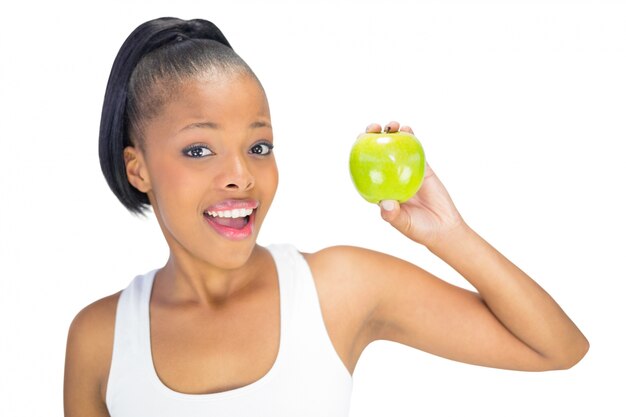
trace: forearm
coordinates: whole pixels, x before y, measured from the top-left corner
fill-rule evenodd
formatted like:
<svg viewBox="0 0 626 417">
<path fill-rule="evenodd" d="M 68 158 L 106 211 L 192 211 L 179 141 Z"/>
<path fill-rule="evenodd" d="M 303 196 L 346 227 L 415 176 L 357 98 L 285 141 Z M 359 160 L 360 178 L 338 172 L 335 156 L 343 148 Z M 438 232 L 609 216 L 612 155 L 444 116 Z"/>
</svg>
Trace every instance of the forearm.
<svg viewBox="0 0 626 417">
<path fill-rule="evenodd" d="M 571 366 L 580 360 L 588 348 L 588 341 L 554 300 L 541 287 L 470 228 L 466 224 L 462 224 L 434 244 L 429 245 L 429 250 L 451 266 L 474 286 L 490 310 L 507 329 L 528 346 L 546 358 L 563 367 Z"/>
</svg>

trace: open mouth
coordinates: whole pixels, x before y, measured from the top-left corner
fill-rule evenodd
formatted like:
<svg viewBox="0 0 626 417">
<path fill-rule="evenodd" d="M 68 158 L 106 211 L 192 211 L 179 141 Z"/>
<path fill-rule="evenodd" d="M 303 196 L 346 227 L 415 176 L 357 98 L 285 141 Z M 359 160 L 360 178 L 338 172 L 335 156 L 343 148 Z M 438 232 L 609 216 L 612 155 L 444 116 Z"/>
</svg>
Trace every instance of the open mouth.
<svg viewBox="0 0 626 417">
<path fill-rule="evenodd" d="M 203 213 L 205 218 L 210 221 L 224 227 L 240 230 L 247 226 L 250 221 L 250 217 L 254 211 L 254 209 L 235 209 L 231 210 L 209 211 Z"/>
<path fill-rule="evenodd" d="M 220 235 L 228 239 L 235 240 L 240 240 L 245 239 L 252 235 L 256 211 L 256 203 L 254 208 L 249 206 L 245 207 L 227 209 L 223 207 L 211 208 L 202 213 L 208 224 Z"/>
</svg>

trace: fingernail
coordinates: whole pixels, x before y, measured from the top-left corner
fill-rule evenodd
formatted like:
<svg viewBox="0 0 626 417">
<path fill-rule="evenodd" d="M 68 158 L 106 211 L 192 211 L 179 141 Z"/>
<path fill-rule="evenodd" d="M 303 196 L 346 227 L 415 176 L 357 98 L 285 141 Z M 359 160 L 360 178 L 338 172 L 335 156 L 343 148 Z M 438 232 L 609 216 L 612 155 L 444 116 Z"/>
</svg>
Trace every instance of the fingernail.
<svg viewBox="0 0 626 417">
<path fill-rule="evenodd" d="M 383 200 L 381 203 L 382 208 L 386 211 L 392 211 L 395 207 L 395 202 L 392 200 Z"/>
</svg>

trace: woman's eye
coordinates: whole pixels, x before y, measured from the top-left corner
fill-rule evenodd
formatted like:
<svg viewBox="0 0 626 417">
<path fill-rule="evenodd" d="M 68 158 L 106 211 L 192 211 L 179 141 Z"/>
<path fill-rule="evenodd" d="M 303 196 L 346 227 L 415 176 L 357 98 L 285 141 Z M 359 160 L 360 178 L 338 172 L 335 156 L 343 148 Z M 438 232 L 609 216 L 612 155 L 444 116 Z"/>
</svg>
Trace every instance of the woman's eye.
<svg viewBox="0 0 626 417">
<path fill-rule="evenodd" d="M 183 152 L 185 155 L 190 157 L 195 158 L 205 157 L 213 154 L 213 153 L 208 147 L 199 145 L 195 145 L 185 149 Z"/>
<path fill-rule="evenodd" d="M 271 153 L 274 146 L 270 143 L 262 142 L 264 143 L 259 143 L 254 145 L 250 150 L 250 153 L 257 155 L 267 155 Z"/>
</svg>

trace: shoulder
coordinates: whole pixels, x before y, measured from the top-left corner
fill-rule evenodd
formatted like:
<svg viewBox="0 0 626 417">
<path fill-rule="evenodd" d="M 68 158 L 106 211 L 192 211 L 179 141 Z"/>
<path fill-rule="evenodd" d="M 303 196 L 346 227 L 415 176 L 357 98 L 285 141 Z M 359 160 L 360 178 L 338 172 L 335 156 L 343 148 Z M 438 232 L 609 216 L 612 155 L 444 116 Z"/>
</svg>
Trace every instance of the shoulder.
<svg viewBox="0 0 626 417">
<path fill-rule="evenodd" d="M 407 292 L 426 294 L 433 283 L 444 283 L 425 270 L 414 264 L 391 255 L 363 248 L 350 246 L 337 246 L 327 248 L 311 254 L 303 254 L 309 264 L 316 281 L 326 288 L 329 293 L 335 292 L 344 298 L 342 302 L 348 301 L 360 311 L 360 317 L 364 320 L 364 324 L 377 331 L 381 324 L 387 324 L 390 320 L 388 312 L 397 310 L 394 306 L 406 296 Z M 381 335 L 372 334 L 373 341 Z"/>
<path fill-rule="evenodd" d="M 115 316 L 117 307 L 117 303 L 121 292 L 105 297 L 90 304 L 82 309 L 74 318 L 70 326 L 69 332 L 70 340 L 74 342 L 86 342 L 90 344 L 96 344 L 106 338 L 108 331 L 113 331 L 115 323 Z"/>
<path fill-rule="evenodd" d="M 382 279 L 381 274 L 397 268 L 416 267 L 405 261 L 390 255 L 372 250 L 353 246 L 334 246 L 326 248 L 314 253 L 304 253 L 303 255 L 309 264 L 312 270 L 331 275 L 338 280 L 348 280 L 352 279 L 359 280 L 360 285 L 370 284 L 375 285 Z"/>
<path fill-rule="evenodd" d="M 308 263 L 320 267 L 331 268 L 345 264 L 346 265 L 350 265 L 354 260 L 365 259 L 370 256 L 382 255 L 381 253 L 360 247 L 343 245 L 324 248 L 319 251 L 311 253 L 303 253 Z"/>
<path fill-rule="evenodd" d="M 398 277 L 400 270 L 418 268 L 409 263 L 384 253 L 353 246 L 334 246 L 312 253 L 302 253 L 309 265 L 316 284 L 326 324 L 331 338 L 337 351 L 350 371 L 354 371 L 360 355 L 367 345 L 380 337 L 386 318 L 380 314 L 389 299 L 390 288 L 398 287 Z"/>
<path fill-rule="evenodd" d="M 89 391 L 88 395 L 95 401 L 96 398 L 104 400 L 104 390 L 111 362 L 117 305 L 121 291 L 94 302 L 82 309 L 74 318 L 69 328 L 66 353 L 65 386 L 66 392 L 79 390 L 84 391 Z"/>
<path fill-rule="evenodd" d="M 351 246 L 332 246 L 313 253 L 302 253 L 307 262 L 315 278 L 327 281 L 331 281 L 336 285 L 348 285 L 356 281 L 363 262 L 373 257 L 377 257 L 378 253 L 367 249 Z"/>
<path fill-rule="evenodd" d="M 374 310 L 379 307 L 381 301 L 390 288 L 398 284 L 396 276 L 402 275 L 400 271 L 408 269 L 414 271 L 419 268 L 405 261 L 387 254 L 363 248 L 352 246 L 335 246 L 326 248 L 314 253 L 303 253 L 304 256 L 321 291 L 327 292 L 330 298 L 342 303 L 349 299 L 352 307 L 358 310 L 358 314 L 362 320 L 370 320 L 375 317 Z"/>
</svg>

